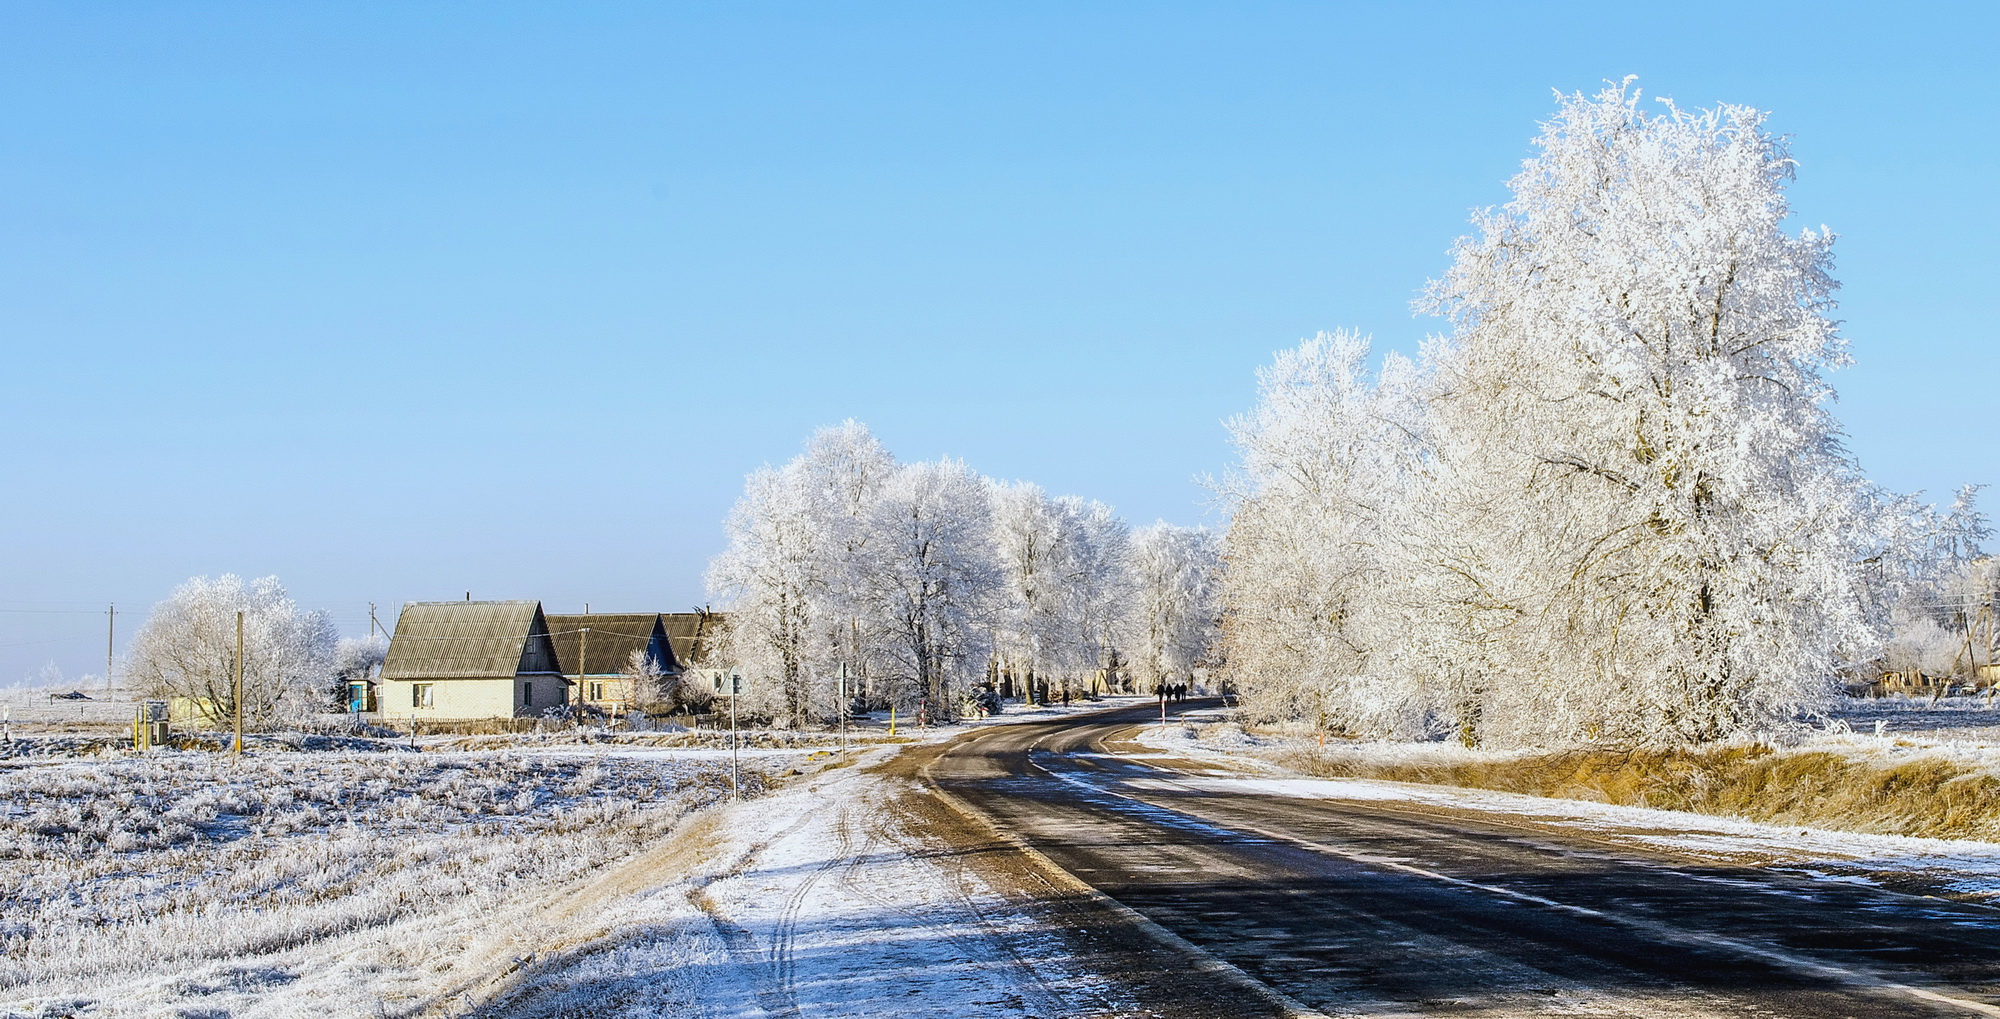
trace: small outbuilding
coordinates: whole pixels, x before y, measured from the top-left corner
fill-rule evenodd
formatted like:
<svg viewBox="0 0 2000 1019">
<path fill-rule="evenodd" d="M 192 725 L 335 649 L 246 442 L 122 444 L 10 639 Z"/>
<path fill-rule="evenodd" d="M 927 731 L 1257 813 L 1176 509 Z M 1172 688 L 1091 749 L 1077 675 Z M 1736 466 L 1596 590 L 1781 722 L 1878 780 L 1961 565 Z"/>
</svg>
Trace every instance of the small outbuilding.
<svg viewBox="0 0 2000 1019">
<path fill-rule="evenodd" d="M 380 717 L 387 722 L 458 721 L 537 716 L 547 709 L 566 706 L 571 695 L 548 624 L 538 601 L 420 602 L 406 604 L 398 620 L 380 675 Z"/>
</svg>

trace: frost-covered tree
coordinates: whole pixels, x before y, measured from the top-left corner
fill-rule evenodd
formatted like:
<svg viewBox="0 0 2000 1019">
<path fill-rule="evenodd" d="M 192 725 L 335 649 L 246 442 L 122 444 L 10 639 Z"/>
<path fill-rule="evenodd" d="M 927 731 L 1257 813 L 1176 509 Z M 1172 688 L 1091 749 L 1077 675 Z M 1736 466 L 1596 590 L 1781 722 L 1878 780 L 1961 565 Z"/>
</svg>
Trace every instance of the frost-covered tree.
<svg viewBox="0 0 2000 1019">
<path fill-rule="evenodd" d="M 1833 319 L 1830 234 L 1784 230 L 1793 164 L 1758 112 L 1744 107 L 1646 112 L 1630 83 L 1563 99 L 1503 206 L 1476 219 L 1477 234 L 1458 243 L 1452 269 L 1431 287 L 1428 306 L 1454 322 L 1441 356 L 1433 425 L 1455 541 L 1433 556 L 1464 571 L 1468 594 L 1462 621 L 1474 649 L 1458 697 L 1465 711 L 1502 738 L 1528 741 L 1605 734 L 1631 738 L 1714 738 L 1760 719 L 1822 704 L 1837 665 L 1873 640 L 1856 591 L 1854 519 L 1860 472 L 1840 443 L 1825 373 L 1848 360 Z"/>
<path fill-rule="evenodd" d="M 1366 343 L 1348 334 L 1325 335 L 1284 353 L 1261 376 L 1258 408 L 1230 425 L 1242 462 L 1223 490 L 1234 510 L 1226 536 L 1224 647 L 1230 675 L 1257 709 L 1375 736 L 1455 732 L 1469 743 L 1704 740 L 1824 705 L 1842 671 L 1877 662 L 1901 607 L 1935 599 L 1938 581 L 1975 557 L 1986 532 L 1968 491 L 1943 514 L 1869 483 L 1840 441 L 1827 374 L 1847 361 L 1833 318 L 1830 235 L 1785 230 L 1791 159 L 1749 108 L 1645 111 L 1630 83 L 1563 98 L 1501 208 L 1483 212 L 1423 304 L 1453 324 L 1415 363 L 1391 356 L 1371 378 Z"/>
<path fill-rule="evenodd" d="M 1064 672 L 1066 687 L 1074 692 L 1080 683 L 1089 690 L 1099 670 L 1109 670 L 1121 664 L 1117 646 L 1118 629 L 1130 610 L 1132 591 L 1130 527 L 1104 503 L 1066 495 L 1055 501 L 1068 533 L 1063 583 L 1071 623 Z"/>
<path fill-rule="evenodd" d="M 709 591 L 728 604 L 732 658 L 773 713 L 788 720 L 800 719 L 807 710 L 813 642 L 826 632 L 815 606 L 825 593 L 827 536 L 816 517 L 810 488 L 796 462 L 782 469 L 765 467 L 748 476 L 744 494 L 727 517 L 728 546 L 710 564 L 707 580 Z"/>
<path fill-rule="evenodd" d="M 1333 727 L 1368 732 L 1409 734 L 1423 723 L 1422 670 L 1404 654 L 1413 636 L 1406 606 L 1418 593 L 1406 545 L 1417 523 L 1410 503 L 1422 489 L 1411 481 L 1419 465 L 1418 374 L 1409 361 L 1391 354 L 1378 379 L 1367 372 L 1368 342 L 1353 332 L 1321 334 L 1279 354 L 1259 375 L 1259 401 L 1254 411 L 1228 424 L 1240 463 L 1223 490 L 1233 507 L 1226 539 L 1224 656 L 1232 683 L 1265 714 L 1310 718 Z"/>
<path fill-rule="evenodd" d="M 955 460 L 900 465 L 862 425 L 852 421 L 816 432 L 799 458 L 752 474 L 727 523 L 729 546 L 709 565 L 708 586 L 730 615 L 728 660 L 749 679 L 748 705 L 790 725 L 831 719 L 836 708 L 838 676 L 846 670 L 849 691 L 876 705 L 929 703 L 933 717 L 951 717 L 958 698 L 999 655 L 1006 666 L 1041 679 L 1078 683 L 1117 662 L 1117 639 L 1131 599 L 1130 531 L 1108 506 L 1076 497 L 1051 498 L 1033 485 L 990 483 Z"/>
<path fill-rule="evenodd" d="M 155 696 L 188 698 L 217 721 L 234 718 L 237 612 L 243 612 L 243 713 L 247 725 L 264 727 L 328 710 L 337 696 L 334 671 L 338 634 L 325 611 L 301 611 L 273 576 L 249 582 L 230 574 L 215 578 L 193 577 L 157 606 L 134 636 L 126 658 L 131 682 Z"/>
<path fill-rule="evenodd" d="M 845 663 L 856 677 L 865 677 L 874 658 L 862 630 L 863 571 L 877 533 L 871 516 L 895 461 L 865 427 L 851 421 L 815 432 L 804 453 L 778 468 L 765 468 L 749 476 L 744 495 L 727 518 L 728 546 L 709 566 L 708 589 L 729 606 L 733 659 L 750 680 L 749 702 L 787 724 L 798 725 L 832 713 L 836 670 Z"/>
<path fill-rule="evenodd" d="M 960 462 L 948 459 L 900 465 L 886 481 L 869 517 L 874 535 L 860 585 L 869 618 L 864 627 L 875 637 L 887 679 L 901 683 L 900 700 L 906 703 L 925 697 L 933 718 L 951 718 L 956 711 L 956 696 L 980 675 L 991 651 L 991 611 L 1000 579 L 991 537 L 988 485 Z"/>
<path fill-rule="evenodd" d="M 1142 691 L 1156 690 L 1161 684 L 1192 681 L 1194 669 L 1209 662 L 1218 640 L 1221 611 L 1222 554 L 1215 532 L 1158 522 L 1132 533 L 1130 557 L 1130 597 L 1122 642 Z"/>
<path fill-rule="evenodd" d="M 1948 630 L 1932 617 L 1912 610 L 1898 612 L 1882 656 L 1884 665 L 1913 681 L 1921 677 L 1936 679 L 1951 676 L 1962 661 L 1963 637 Z"/>
<path fill-rule="evenodd" d="M 1038 485 L 1018 483 L 992 483 L 993 540 L 1001 583 L 995 623 L 997 650 L 1004 666 L 1032 685 L 1059 681 L 1073 692 L 1083 689 L 1098 670 L 1115 666 L 1117 632 L 1131 598 L 1129 527 L 1104 504 L 1074 496 L 1049 497 Z"/>
<path fill-rule="evenodd" d="M 893 456 L 864 425 L 852 420 L 816 432 L 797 462 L 813 518 L 822 535 L 823 581 L 814 615 L 821 634 L 807 659 L 813 674 L 811 713 L 817 717 L 832 716 L 837 706 L 839 669 L 847 669 L 849 693 L 867 696 L 873 688 L 874 666 L 879 659 L 863 627 L 868 614 L 865 570 L 880 534 L 871 524 L 872 513 L 897 465 Z"/>
<path fill-rule="evenodd" d="M 995 650 L 1003 666 L 1027 685 L 1030 697 L 1039 684 L 1057 674 L 1064 659 L 1071 623 L 1064 584 L 1067 532 L 1065 516 L 1039 486 L 1023 482 L 993 484 L 989 497 L 999 587 L 994 616 Z"/>
<path fill-rule="evenodd" d="M 659 664 L 644 648 L 632 650 L 621 667 L 619 680 L 622 698 L 627 704 L 643 710 L 659 710 L 674 706 L 679 683 L 660 669 Z"/>
</svg>

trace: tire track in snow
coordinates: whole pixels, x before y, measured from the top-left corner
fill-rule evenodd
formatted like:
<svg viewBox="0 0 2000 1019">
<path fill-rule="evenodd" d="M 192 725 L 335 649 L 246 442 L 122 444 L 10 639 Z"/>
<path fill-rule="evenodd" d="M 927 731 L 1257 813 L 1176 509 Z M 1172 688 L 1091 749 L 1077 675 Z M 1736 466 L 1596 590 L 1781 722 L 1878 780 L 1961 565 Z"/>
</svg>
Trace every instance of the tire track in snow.
<svg viewBox="0 0 2000 1019">
<path fill-rule="evenodd" d="M 907 806 L 891 802 L 892 810 L 899 820 L 892 825 L 886 817 L 877 825 L 880 834 L 910 861 L 933 861 L 942 856 L 950 856 L 954 862 L 952 875 L 941 883 L 955 906 L 982 931 L 979 935 L 961 934 L 948 927 L 939 928 L 934 931 L 959 949 L 965 957 L 977 958 L 996 948 L 1005 956 L 1007 966 L 1026 977 L 1036 1000 L 1030 1010 L 1037 1015 L 1076 1015 L 1061 992 L 1051 985 L 1017 947 L 1012 932 L 993 918 L 966 889 L 975 879 L 962 854 L 940 853 L 937 846 L 912 831 L 909 822 L 917 820 Z M 914 920 L 924 920 L 906 907 L 890 902 L 868 889 L 858 889 Z"/>
<path fill-rule="evenodd" d="M 833 823 L 839 848 L 802 880 L 786 899 L 772 932 L 769 956 L 777 992 L 784 1003 L 784 1010 L 771 1013 L 791 1019 L 801 1014 L 797 998 L 797 963 L 795 951 L 799 918 L 804 904 L 816 885 L 833 869 L 859 862 L 853 850 L 850 808 L 843 803 Z"/>
</svg>

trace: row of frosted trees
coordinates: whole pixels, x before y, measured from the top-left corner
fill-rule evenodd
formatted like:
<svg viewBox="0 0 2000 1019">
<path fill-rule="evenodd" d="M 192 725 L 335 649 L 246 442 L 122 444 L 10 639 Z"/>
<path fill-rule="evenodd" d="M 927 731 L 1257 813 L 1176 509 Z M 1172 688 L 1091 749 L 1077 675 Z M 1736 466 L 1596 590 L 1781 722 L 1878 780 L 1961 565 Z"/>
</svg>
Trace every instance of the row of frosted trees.
<svg viewBox="0 0 2000 1019">
<path fill-rule="evenodd" d="M 816 432 L 800 457 L 753 474 L 727 522 L 728 545 L 708 569 L 708 588 L 729 612 L 727 657 L 751 680 L 746 702 L 784 724 L 808 724 L 834 716 L 842 686 L 872 706 L 924 707 L 933 718 L 955 717 L 964 698 L 983 682 L 1006 683 L 1018 693 L 1092 690 L 1108 672 L 1130 675 L 1142 689 L 1189 679 L 1214 644 L 1219 615 L 1219 547 L 1212 532 L 1160 523 L 1134 530 L 1101 503 L 981 477 L 956 460 L 900 463 L 861 425 L 852 421 Z"/>
<path fill-rule="evenodd" d="M 1469 745 L 1708 740 L 1823 707 L 1845 671 L 1880 655 L 1899 602 L 1975 557 L 1984 529 L 1967 493 L 1945 514 L 1871 485 L 1842 444 L 1826 373 L 1848 361 L 1833 315 L 1830 233 L 1785 230 L 1793 162 L 1753 109 L 1645 110 L 1630 83 L 1563 99 L 1501 208 L 1483 212 L 1421 304 L 1452 324 L 1413 360 L 1391 354 L 1371 371 L 1368 342 L 1350 333 L 1324 334 L 1282 354 L 1260 374 L 1260 404 L 1231 425 L 1241 464 L 1230 480 L 1224 649 L 1229 674 L 1258 712 L 1374 737 L 1459 737 Z"/>
</svg>

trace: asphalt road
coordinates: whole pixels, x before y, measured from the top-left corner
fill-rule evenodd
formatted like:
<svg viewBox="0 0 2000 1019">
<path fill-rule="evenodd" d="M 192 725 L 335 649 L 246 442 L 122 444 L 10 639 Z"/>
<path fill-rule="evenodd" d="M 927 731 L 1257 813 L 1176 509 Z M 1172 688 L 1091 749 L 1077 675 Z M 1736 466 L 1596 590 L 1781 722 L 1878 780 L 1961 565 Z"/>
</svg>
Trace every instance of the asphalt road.
<svg viewBox="0 0 2000 1019">
<path fill-rule="evenodd" d="M 930 781 L 1059 868 L 1146 918 L 1133 924 L 1154 960 L 1177 951 L 1158 927 L 1234 967 L 1278 995 L 1231 993 L 1226 969 L 1200 1014 L 1547 1015 L 1865 1017 L 2000 1015 L 2000 910 L 1758 868 L 1718 866 L 1533 824 L 1392 803 L 1276 797 L 1226 789 L 1191 762 L 1131 759 L 1112 752 L 1159 710 L 1142 706 L 1058 721 L 991 727 L 949 744 L 924 766 Z"/>
</svg>

